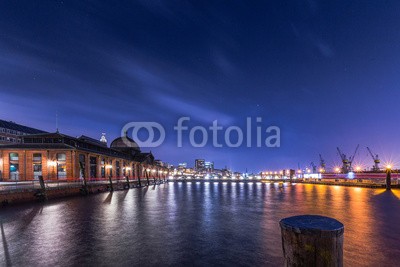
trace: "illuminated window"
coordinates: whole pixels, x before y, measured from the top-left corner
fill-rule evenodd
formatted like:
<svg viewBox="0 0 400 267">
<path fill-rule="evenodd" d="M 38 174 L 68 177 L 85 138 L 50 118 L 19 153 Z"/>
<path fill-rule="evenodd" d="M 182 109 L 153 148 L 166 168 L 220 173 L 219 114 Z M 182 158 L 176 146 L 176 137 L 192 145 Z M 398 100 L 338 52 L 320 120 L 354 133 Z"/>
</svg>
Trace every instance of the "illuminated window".
<svg viewBox="0 0 400 267">
<path fill-rule="evenodd" d="M 120 162 L 118 161 L 116 161 L 116 177 L 120 177 Z"/>
<path fill-rule="evenodd" d="M 38 179 L 42 174 L 42 154 L 40 153 L 34 153 L 33 156 L 33 171 L 34 179 Z"/>
<path fill-rule="evenodd" d="M 67 177 L 66 166 L 66 154 L 64 153 L 58 153 L 57 156 L 57 174 L 59 179 L 62 179 Z"/>
<path fill-rule="evenodd" d="M 85 178 L 85 172 L 86 162 L 86 158 L 84 154 L 79 154 L 79 158 L 80 174 L 80 178 Z"/>
<path fill-rule="evenodd" d="M 96 178 L 97 176 L 97 158 L 95 157 L 90 157 L 90 177 L 92 178 Z"/>
<path fill-rule="evenodd" d="M 101 178 L 105 178 L 106 177 L 105 164 L 105 160 L 103 157 L 101 160 Z"/>
<path fill-rule="evenodd" d="M 9 160 L 10 164 L 9 168 L 10 174 L 10 179 L 15 180 L 19 180 L 19 157 L 18 153 L 10 153 L 9 156 Z"/>
</svg>

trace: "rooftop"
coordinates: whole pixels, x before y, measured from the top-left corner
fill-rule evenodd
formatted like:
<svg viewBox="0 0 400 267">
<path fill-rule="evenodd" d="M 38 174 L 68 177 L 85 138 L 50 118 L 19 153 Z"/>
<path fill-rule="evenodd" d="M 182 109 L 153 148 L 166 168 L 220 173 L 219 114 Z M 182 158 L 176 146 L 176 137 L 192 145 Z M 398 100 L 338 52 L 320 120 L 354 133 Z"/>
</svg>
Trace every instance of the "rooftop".
<svg viewBox="0 0 400 267">
<path fill-rule="evenodd" d="M 14 123 L 16 122 L 1 120 L 0 118 L 0 127 L 21 132 L 23 133 L 32 134 L 47 133 L 47 132 L 37 129 L 29 127 L 20 124 Z"/>
</svg>

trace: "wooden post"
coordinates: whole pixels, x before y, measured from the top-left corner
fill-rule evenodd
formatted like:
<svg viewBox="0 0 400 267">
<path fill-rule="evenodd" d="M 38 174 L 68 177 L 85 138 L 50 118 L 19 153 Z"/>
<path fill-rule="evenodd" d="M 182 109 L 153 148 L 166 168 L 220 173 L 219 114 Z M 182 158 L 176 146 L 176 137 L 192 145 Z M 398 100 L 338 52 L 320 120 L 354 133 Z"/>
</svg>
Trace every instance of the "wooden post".
<svg viewBox="0 0 400 267">
<path fill-rule="evenodd" d="M 391 190 L 391 170 L 389 167 L 386 172 L 387 172 L 386 181 L 386 190 Z"/>
<path fill-rule="evenodd" d="M 83 184 L 82 189 L 81 187 L 80 191 L 83 195 L 87 195 L 89 192 L 87 184 L 85 169 L 82 162 L 80 161 L 79 160 L 79 165 L 81 176 L 82 176 Z M 57 169 L 57 173 L 58 175 L 58 171 Z M 57 174 L 57 178 L 58 180 L 58 176 Z"/>
<path fill-rule="evenodd" d="M 150 184 L 149 179 L 149 170 L 148 172 L 146 168 L 145 170 L 145 173 L 147 181 L 147 186 L 151 185 Z"/>
<path fill-rule="evenodd" d="M 126 175 L 127 187 L 128 190 L 130 187 L 129 177 L 130 176 Z"/>
<path fill-rule="evenodd" d="M 40 200 L 45 201 L 43 200 L 47 200 L 47 194 L 45 185 L 44 180 L 42 175 L 41 174 L 38 178 L 40 183 L 41 189 L 37 191 L 34 195 Z"/>
<path fill-rule="evenodd" d="M 141 187 L 141 183 L 140 176 L 141 176 L 140 165 L 138 167 L 135 163 L 134 167 L 135 165 L 135 172 L 137 175 L 138 179 L 138 183 L 139 187 Z"/>
<path fill-rule="evenodd" d="M 283 252 L 285 261 L 285 266 L 343 266 L 343 241 L 344 225 L 340 222 L 332 218 L 315 215 L 303 215 L 301 216 L 296 216 L 283 219 L 280 222 Z"/>
<path fill-rule="evenodd" d="M 113 191 L 113 187 L 112 178 L 110 174 L 109 176 L 110 190 L 111 191 Z"/>
<path fill-rule="evenodd" d="M 81 189 L 80 188 L 80 192 L 84 195 L 88 195 L 89 193 L 89 191 L 87 183 L 86 176 L 83 176 L 83 185 Z"/>
</svg>

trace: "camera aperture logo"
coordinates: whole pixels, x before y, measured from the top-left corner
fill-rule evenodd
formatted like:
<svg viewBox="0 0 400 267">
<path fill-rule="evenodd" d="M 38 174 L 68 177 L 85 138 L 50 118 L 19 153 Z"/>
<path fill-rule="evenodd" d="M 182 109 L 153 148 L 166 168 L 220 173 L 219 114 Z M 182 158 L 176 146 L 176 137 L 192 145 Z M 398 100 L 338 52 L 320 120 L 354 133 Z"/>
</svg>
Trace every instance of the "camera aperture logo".
<svg viewBox="0 0 400 267">
<path fill-rule="evenodd" d="M 281 129 L 277 126 L 270 126 L 266 127 L 262 125 L 262 117 L 256 117 L 254 125 L 252 117 L 247 117 L 245 127 L 240 127 L 236 125 L 232 125 L 225 128 L 219 124 L 217 120 L 212 121 L 209 127 L 198 125 L 189 127 L 190 117 L 180 117 L 169 133 L 173 132 L 175 134 L 176 146 L 180 148 L 187 144 L 192 147 L 197 148 L 201 148 L 210 145 L 216 148 L 224 148 L 222 147 L 236 148 L 244 146 L 249 147 L 259 147 L 275 148 L 280 147 L 281 141 Z M 126 145 L 130 146 L 131 142 L 128 138 L 127 133 L 131 130 L 131 137 L 140 147 L 147 148 L 152 148 L 161 146 L 165 141 L 167 132 L 161 124 L 157 122 L 129 122 L 122 129 L 121 136 Z M 147 137 L 144 141 L 139 135 L 140 130 L 147 132 Z M 254 136 L 256 140 L 253 142 Z"/>
</svg>

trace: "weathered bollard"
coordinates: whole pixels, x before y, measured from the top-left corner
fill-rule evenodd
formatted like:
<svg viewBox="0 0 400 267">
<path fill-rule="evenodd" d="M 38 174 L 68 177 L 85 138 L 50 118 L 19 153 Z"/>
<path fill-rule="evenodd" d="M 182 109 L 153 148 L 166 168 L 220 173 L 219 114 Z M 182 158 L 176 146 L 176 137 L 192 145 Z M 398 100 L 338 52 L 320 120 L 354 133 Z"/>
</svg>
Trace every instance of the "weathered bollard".
<svg viewBox="0 0 400 267">
<path fill-rule="evenodd" d="M 343 243 L 344 225 L 340 222 L 332 218 L 315 215 L 303 215 L 301 216 L 296 216 L 283 219 L 280 222 L 283 252 L 286 266 L 343 266 Z"/>
</svg>

